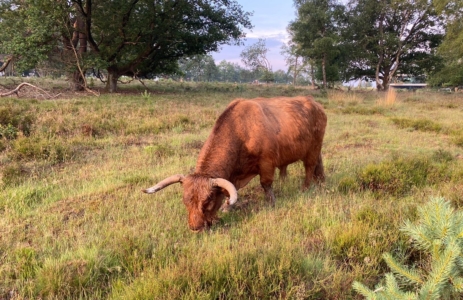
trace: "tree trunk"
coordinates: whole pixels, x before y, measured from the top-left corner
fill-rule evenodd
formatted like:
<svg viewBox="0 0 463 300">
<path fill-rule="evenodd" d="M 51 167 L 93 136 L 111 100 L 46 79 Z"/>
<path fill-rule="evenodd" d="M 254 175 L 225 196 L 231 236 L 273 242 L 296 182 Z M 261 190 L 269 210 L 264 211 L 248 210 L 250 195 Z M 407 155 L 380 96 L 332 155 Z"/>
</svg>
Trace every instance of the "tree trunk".
<svg viewBox="0 0 463 300">
<path fill-rule="evenodd" d="M 119 77 L 116 73 L 110 70 L 108 70 L 108 77 L 106 85 L 106 89 L 109 93 L 113 93 L 117 92 L 117 81 Z"/>
<path fill-rule="evenodd" d="M 382 57 L 380 57 L 380 61 L 377 65 L 375 72 L 375 79 L 377 91 L 385 90 L 383 85 L 384 81 L 384 77 L 383 75 L 383 80 L 380 79 L 380 65 L 382 62 Z"/>
<path fill-rule="evenodd" d="M 70 89 L 73 91 L 80 91 L 84 90 L 85 82 L 83 77 L 79 70 L 77 70 L 72 73 L 69 73 L 67 76 L 69 81 Z"/>
<path fill-rule="evenodd" d="M 71 91 L 81 91 L 85 89 L 86 85 L 85 78 L 83 77 L 86 70 L 82 69 L 82 58 L 83 54 L 87 51 L 87 37 L 84 32 L 84 26 L 85 24 L 81 16 L 79 15 L 73 24 L 74 31 L 73 31 L 71 39 L 65 35 L 62 36 L 65 51 L 64 60 L 69 73 L 67 75 Z"/>
<path fill-rule="evenodd" d="M 326 70 L 326 54 L 323 55 L 322 63 L 322 67 L 323 83 L 323 88 L 326 89 L 327 87 Z"/>
<path fill-rule="evenodd" d="M 382 87 L 384 91 L 388 90 L 389 86 L 390 79 L 389 81 L 389 79 L 390 77 L 388 73 L 385 73 L 383 78 Z"/>
<path fill-rule="evenodd" d="M 310 63 L 311 69 L 311 73 L 312 85 L 312 89 L 315 89 L 315 79 L 314 64 L 312 63 Z"/>
<path fill-rule="evenodd" d="M 297 70 L 298 56 L 296 56 L 295 59 L 294 73 L 293 82 L 293 86 L 296 86 L 297 80 Z"/>
</svg>

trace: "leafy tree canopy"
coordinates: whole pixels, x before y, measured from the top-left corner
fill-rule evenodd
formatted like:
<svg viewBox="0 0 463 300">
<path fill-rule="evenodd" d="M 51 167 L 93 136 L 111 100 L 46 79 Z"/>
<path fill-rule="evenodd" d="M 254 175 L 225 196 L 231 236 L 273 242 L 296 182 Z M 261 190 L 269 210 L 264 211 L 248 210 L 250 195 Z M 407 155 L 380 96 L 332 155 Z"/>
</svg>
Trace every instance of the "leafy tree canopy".
<svg viewBox="0 0 463 300">
<path fill-rule="evenodd" d="M 440 61 L 435 56 L 435 50 L 440 43 L 443 35 L 442 28 L 442 20 L 434 9 L 429 0 L 351 0 L 347 6 L 347 16 L 343 30 L 343 46 L 348 54 L 348 64 L 345 74 L 345 80 L 357 79 L 366 77 L 375 78 L 377 89 L 387 89 L 390 82 L 397 73 L 416 75 L 428 74 L 434 70 Z"/>
<path fill-rule="evenodd" d="M 431 85 L 459 86 L 463 85 L 463 2 L 458 0 L 434 0 L 433 2 L 438 12 L 442 15 L 445 20 L 446 26 L 446 33 L 443 42 L 440 46 L 438 52 L 444 60 L 445 66 L 433 74 L 430 81 Z"/>
<path fill-rule="evenodd" d="M 243 63 L 249 70 L 253 72 L 262 71 L 269 71 L 272 69 L 270 63 L 267 58 L 267 54 L 268 50 L 265 43 L 265 39 L 259 39 L 256 43 L 247 47 L 242 51 L 240 55 Z"/>
<path fill-rule="evenodd" d="M 297 7 L 297 19 L 289 25 L 289 30 L 292 35 L 292 40 L 297 46 L 297 50 L 298 54 L 304 57 L 306 61 L 310 60 L 320 69 L 318 79 L 322 80 L 324 87 L 333 82 L 338 80 L 339 76 L 328 70 L 337 70 L 336 59 L 340 52 L 338 46 L 339 34 L 341 27 L 339 26 L 340 18 L 343 14 L 343 6 L 339 4 L 334 0 L 314 0 L 300 1 L 296 0 L 295 3 Z"/>
<path fill-rule="evenodd" d="M 235 0 L 208 0 L 200 1 L 178 0 L 151 1 L 147 0 L 72 0 L 68 1 L 30 0 L 11 0 L 2 2 L 0 29 L 4 38 L 0 50 L 13 54 L 19 54 L 18 58 L 26 60 L 32 65 L 50 53 L 50 47 L 67 47 L 66 43 L 58 37 L 66 37 L 73 47 L 88 47 L 89 53 L 78 58 L 86 61 L 85 66 L 89 65 L 108 70 L 109 91 L 115 91 L 118 78 L 123 75 L 136 76 L 177 72 L 177 61 L 182 57 L 206 53 L 218 50 L 219 46 L 226 43 L 239 43 L 244 36 L 244 29 L 251 28 L 250 13 L 244 11 Z M 26 59 L 31 52 L 39 54 L 34 54 L 35 60 Z M 57 13 L 49 14 L 48 7 Z M 14 47 L 6 45 L 14 41 Z M 34 39 L 32 32 L 39 37 Z M 37 30 L 33 25 L 39 25 Z M 74 39 L 77 33 L 79 39 Z"/>
</svg>

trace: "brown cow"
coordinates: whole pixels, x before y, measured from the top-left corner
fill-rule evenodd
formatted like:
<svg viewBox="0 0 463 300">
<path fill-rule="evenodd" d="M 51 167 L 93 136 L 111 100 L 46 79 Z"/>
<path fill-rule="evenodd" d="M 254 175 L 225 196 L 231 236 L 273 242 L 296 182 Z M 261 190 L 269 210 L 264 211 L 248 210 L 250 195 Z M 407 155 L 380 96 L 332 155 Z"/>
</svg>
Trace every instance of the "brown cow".
<svg viewBox="0 0 463 300">
<path fill-rule="evenodd" d="M 229 196 L 228 205 L 233 205 L 237 199 L 237 190 L 243 187 L 254 177 L 258 174 L 267 199 L 273 205 L 275 201 L 272 185 L 276 168 L 280 168 L 280 177 L 286 177 L 286 169 L 289 164 L 301 160 L 304 165 L 306 174 L 303 189 L 309 188 L 313 178 L 318 182 L 325 180 L 321 151 L 327 118 L 321 105 L 316 102 L 310 97 L 279 97 L 275 98 L 237 99 L 231 102 L 215 123 L 212 131 L 200 152 L 196 167 L 195 172 L 187 176 L 181 175 L 173 175 L 163 180 L 154 186 L 143 191 L 147 193 L 154 193 L 173 183 L 183 183 L 183 201 L 189 213 L 188 223 L 191 230 L 200 231 L 206 226 L 210 226 L 215 218 L 225 196 Z"/>
</svg>

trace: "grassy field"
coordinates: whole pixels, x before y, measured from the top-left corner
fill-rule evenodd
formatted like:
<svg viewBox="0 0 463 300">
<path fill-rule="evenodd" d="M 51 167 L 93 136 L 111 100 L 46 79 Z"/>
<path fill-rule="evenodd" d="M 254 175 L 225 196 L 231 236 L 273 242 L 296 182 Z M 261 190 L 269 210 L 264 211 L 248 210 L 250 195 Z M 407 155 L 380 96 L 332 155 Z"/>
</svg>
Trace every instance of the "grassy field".
<svg viewBox="0 0 463 300">
<path fill-rule="evenodd" d="M 459 209 L 463 203 L 463 96 L 425 91 L 383 94 L 375 92 L 322 92 L 288 86 L 182 83 L 166 82 L 144 86 L 135 83 L 122 87 L 124 93 L 97 96 L 67 94 L 50 100 L 19 98 L 0 98 L 0 299 L 361 299 L 352 289 L 354 279 L 373 287 L 388 269 L 380 256 L 389 251 L 402 262 L 417 265 L 425 264 L 421 255 L 399 231 L 403 221 L 416 218 L 417 208 L 434 196 L 443 196 Z M 324 185 L 302 193 L 303 168 L 301 163 L 290 165 L 288 180 L 274 183 L 277 202 L 274 209 L 267 204 L 257 178 L 240 191 L 237 208 L 228 214 L 220 214 L 221 221 L 206 232 L 195 234 L 188 230 L 186 210 L 181 200 L 181 187 L 174 185 L 154 195 L 143 194 L 141 190 L 172 174 L 192 172 L 197 156 L 216 119 L 230 101 L 236 98 L 309 95 L 324 105 L 329 118 L 323 151 L 327 179 Z"/>
</svg>

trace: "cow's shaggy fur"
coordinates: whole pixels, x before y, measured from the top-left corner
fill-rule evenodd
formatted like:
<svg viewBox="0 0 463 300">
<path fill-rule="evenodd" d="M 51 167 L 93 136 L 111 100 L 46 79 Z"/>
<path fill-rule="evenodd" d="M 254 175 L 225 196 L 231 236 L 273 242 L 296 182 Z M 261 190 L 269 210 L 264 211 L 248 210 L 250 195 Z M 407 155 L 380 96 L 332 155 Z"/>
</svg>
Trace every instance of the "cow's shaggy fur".
<svg viewBox="0 0 463 300">
<path fill-rule="evenodd" d="M 212 223 L 223 201 L 224 196 L 229 196 L 229 191 L 213 185 L 210 179 L 219 178 L 227 180 L 235 186 L 237 190 L 243 187 L 254 177 L 259 175 L 261 185 L 269 202 L 274 204 L 275 198 L 272 187 L 274 179 L 275 169 L 279 167 L 281 176 L 286 176 L 286 169 L 288 165 L 297 161 L 302 161 L 305 168 L 305 177 L 303 188 L 308 188 L 313 180 L 319 182 L 324 180 L 324 172 L 321 151 L 327 120 L 322 106 L 309 97 L 279 97 L 275 98 L 237 99 L 231 102 L 215 123 L 211 133 L 200 152 L 194 173 L 185 177 L 181 180 L 184 189 L 183 200 L 189 213 L 189 227 L 193 230 L 200 230 Z"/>
</svg>

